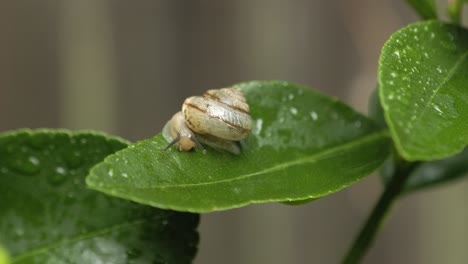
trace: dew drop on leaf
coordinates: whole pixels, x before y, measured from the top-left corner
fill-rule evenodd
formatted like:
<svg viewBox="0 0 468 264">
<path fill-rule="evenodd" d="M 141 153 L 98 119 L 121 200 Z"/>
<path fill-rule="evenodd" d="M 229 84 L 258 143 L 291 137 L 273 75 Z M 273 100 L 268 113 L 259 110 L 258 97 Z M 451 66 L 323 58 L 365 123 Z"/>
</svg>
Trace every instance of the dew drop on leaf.
<svg viewBox="0 0 468 264">
<path fill-rule="evenodd" d="M 54 172 L 47 177 L 47 181 L 52 185 L 56 186 L 60 185 L 66 181 L 68 177 L 67 176 L 67 170 L 63 167 L 59 166 L 54 169 Z"/>
<path fill-rule="evenodd" d="M 318 119 L 318 115 L 317 114 L 315 111 L 311 111 L 313 112 L 310 112 L 310 115 L 313 121 L 316 121 Z"/>
<path fill-rule="evenodd" d="M 25 175 L 32 175 L 38 173 L 40 170 L 40 164 L 39 160 L 35 157 L 31 156 L 27 158 L 21 157 L 19 157 L 10 162 L 9 167 L 15 171 Z"/>
</svg>

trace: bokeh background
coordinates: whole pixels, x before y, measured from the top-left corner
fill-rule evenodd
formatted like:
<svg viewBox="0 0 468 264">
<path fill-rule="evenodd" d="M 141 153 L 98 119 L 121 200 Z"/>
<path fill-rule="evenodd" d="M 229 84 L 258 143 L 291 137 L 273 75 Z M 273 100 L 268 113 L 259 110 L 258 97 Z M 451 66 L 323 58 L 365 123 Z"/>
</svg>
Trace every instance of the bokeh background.
<svg viewBox="0 0 468 264">
<path fill-rule="evenodd" d="M 0 0 L 0 132 L 24 127 L 37 128 L 42 127 L 101 130 L 135 141 L 151 137 L 160 131 L 166 121 L 179 109 L 184 98 L 211 89 L 249 80 L 285 80 L 309 86 L 339 98 L 362 112 L 366 112 L 367 100 L 376 83 L 378 57 L 381 48 L 392 32 L 419 19 L 403 0 L 342 0 L 332 1 L 282 0 L 194 1 L 158 0 L 151 1 L 97 0 L 62 1 L 58 0 Z M 382 190 L 377 176 L 372 176 L 343 191 L 302 206 L 275 204 L 254 205 L 239 209 L 203 215 L 200 227 L 201 241 L 196 263 L 339 263 Z M 395 207 L 364 263 L 466 263 L 468 259 L 468 212 L 466 208 L 468 181 L 464 180 L 402 198 Z"/>
</svg>

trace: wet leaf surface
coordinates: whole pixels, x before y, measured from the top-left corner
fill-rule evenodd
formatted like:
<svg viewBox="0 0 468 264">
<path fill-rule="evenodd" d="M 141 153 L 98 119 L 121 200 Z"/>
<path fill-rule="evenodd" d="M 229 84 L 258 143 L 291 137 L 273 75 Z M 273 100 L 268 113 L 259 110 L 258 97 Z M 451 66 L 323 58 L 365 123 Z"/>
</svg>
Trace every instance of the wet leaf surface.
<svg viewBox="0 0 468 264">
<path fill-rule="evenodd" d="M 86 188 L 85 177 L 91 166 L 103 160 L 105 156 L 126 147 L 128 143 L 120 139 L 93 132 L 72 132 L 61 130 L 22 130 L 0 134 L 0 244 L 5 246 L 11 254 L 12 263 L 189 263 L 194 256 L 198 239 L 195 229 L 198 222 L 198 215 L 161 210 L 108 196 Z"/>
<path fill-rule="evenodd" d="M 396 146 L 401 155 L 408 160 L 430 160 L 441 159 L 455 154 L 463 150 L 468 142 L 468 89 L 466 89 L 468 81 L 468 30 L 463 28 L 435 21 L 430 21 L 413 24 L 395 33 L 385 45 L 382 52 L 379 64 L 379 76 L 380 98 L 387 122 Z"/>
<path fill-rule="evenodd" d="M 206 154 L 199 152 L 180 152 L 173 147 L 167 153 L 162 152 L 167 143 L 160 134 L 153 138 L 138 143 L 105 159 L 105 161 L 93 168 L 87 179 L 88 186 L 106 193 L 152 206 L 190 212 L 207 212 L 235 208 L 249 204 L 275 201 L 288 202 L 315 199 L 338 191 L 362 179 L 380 166 L 389 154 L 389 141 L 386 132 L 382 132 L 378 126 L 368 119 L 337 100 L 323 95 L 308 88 L 285 82 L 252 82 L 236 85 L 242 88 L 250 107 L 253 120 L 253 132 L 244 143 L 243 151 L 240 156 L 218 152 L 209 148 Z"/>
</svg>

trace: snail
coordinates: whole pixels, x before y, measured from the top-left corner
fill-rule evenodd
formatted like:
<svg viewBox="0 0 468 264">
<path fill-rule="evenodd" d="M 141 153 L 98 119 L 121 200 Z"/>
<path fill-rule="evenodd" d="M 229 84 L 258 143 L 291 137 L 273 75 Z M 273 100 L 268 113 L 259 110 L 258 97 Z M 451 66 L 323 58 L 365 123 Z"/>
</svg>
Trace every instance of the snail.
<svg viewBox="0 0 468 264">
<path fill-rule="evenodd" d="M 252 120 L 249 113 L 249 107 L 243 94 L 240 88 L 231 87 L 231 88 L 212 89 L 205 92 L 203 96 L 193 96 L 186 99 L 183 104 L 182 111 L 177 112 L 164 126 L 162 134 L 169 144 L 163 151 L 165 151 L 175 144 L 181 151 L 188 151 L 194 148 L 198 148 L 206 152 L 201 143 L 205 144 L 216 149 L 229 152 L 235 154 L 240 154 L 240 147 L 239 142 L 250 134 L 252 127 Z"/>
</svg>

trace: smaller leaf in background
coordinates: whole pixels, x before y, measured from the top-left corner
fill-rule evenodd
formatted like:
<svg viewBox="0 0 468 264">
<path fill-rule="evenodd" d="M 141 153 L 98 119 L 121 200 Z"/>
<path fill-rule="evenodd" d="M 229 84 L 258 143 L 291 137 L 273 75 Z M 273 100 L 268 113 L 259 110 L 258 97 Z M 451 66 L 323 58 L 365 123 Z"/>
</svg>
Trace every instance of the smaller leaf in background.
<svg viewBox="0 0 468 264">
<path fill-rule="evenodd" d="M 383 48 L 379 62 L 379 76 L 380 98 L 394 143 L 401 156 L 410 161 L 421 160 L 435 160 L 451 156 L 462 151 L 468 142 L 468 80 L 468 30 L 457 26 L 435 21 L 425 21 L 407 26 L 392 35 Z"/>
<path fill-rule="evenodd" d="M 250 107 L 253 123 L 252 133 L 245 142 L 243 152 L 237 156 L 208 149 L 206 154 L 199 152 L 182 152 L 172 149 L 167 152 L 162 152 L 167 143 L 160 134 L 151 139 L 140 142 L 107 158 L 92 169 L 87 179 L 87 183 L 89 187 L 112 195 L 161 208 L 193 212 L 208 212 L 240 207 L 252 203 L 275 202 L 299 202 L 309 201 L 338 191 L 362 179 L 378 168 L 389 155 L 389 141 L 388 134 L 367 118 L 337 100 L 301 86 L 290 83 L 289 82 L 252 82 L 235 85 L 242 89 Z M 126 174 L 128 177 L 108 177 L 111 171 L 116 175 Z"/>
<path fill-rule="evenodd" d="M 433 187 L 443 183 L 447 183 L 468 175 L 468 148 L 462 152 L 454 156 L 440 160 L 425 162 L 419 162 L 412 171 L 403 189 L 403 193 L 408 193 L 428 187 Z M 388 160 L 385 164 L 380 173 L 385 184 L 392 178 L 394 168 L 392 160 Z"/>
<path fill-rule="evenodd" d="M 437 10 L 435 0 L 407 0 L 407 2 L 424 20 L 437 19 Z"/>
<path fill-rule="evenodd" d="M 93 165 L 103 160 L 106 156 L 126 147 L 128 143 L 118 138 L 94 132 L 72 132 L 61 130 L 21 130 L 1 134 L 0 136 L 0 243 L 9 249 L 13 263 L 171 263 L 189 263 L 195 255 L 198 236 L 195 230 L 198 223 L 198 216 L 193 214 L 184 214 L 161 210 L 108 196 L 85 188 L 85 176 Z M 109 177 L 122 177 L 124 176 L 110 173 Z"/>
</svg>

